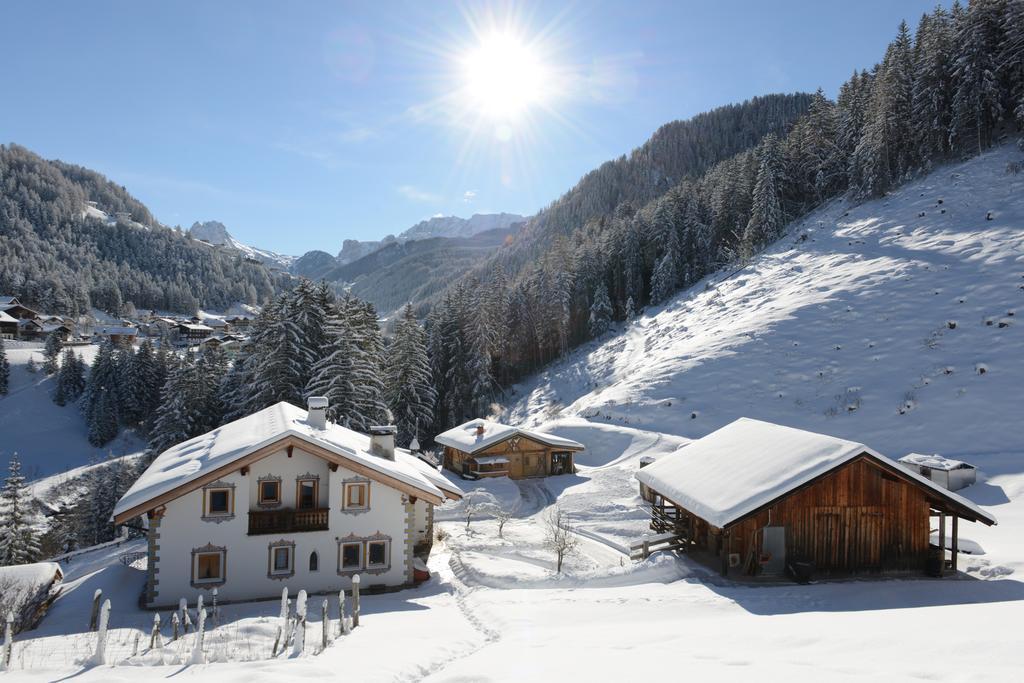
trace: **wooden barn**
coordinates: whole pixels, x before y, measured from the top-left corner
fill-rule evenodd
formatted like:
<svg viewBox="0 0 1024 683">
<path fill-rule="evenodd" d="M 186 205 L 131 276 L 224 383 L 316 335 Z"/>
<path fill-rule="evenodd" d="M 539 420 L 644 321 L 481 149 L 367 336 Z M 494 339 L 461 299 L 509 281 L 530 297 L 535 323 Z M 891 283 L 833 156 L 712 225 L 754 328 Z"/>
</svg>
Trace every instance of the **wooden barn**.
<svg viewBox="0 0 1024 683">
<path fill-rule="evenodd" d="M 477 418 L 434 437 L 436 442 L 444 446 L 444 467 L 467 478 L 508 476 L 513 479 L 549 476 L 574 472 L 573 453 L 584 450 L 583 444 L 551 434 L 523 429 Z"/>
<path fill-rule="evenodd" d="M 649 490 L 655 542 L 705 558 L 725 574 L 778 576 L 788 571 L 801 579 L 814 574 L 835 575 L 892 572 L 929 572 L 939 575 L 947 567 L 941 547 L 952 550 L 951 569 L 956 570 L 959 520 L 995 524 L 995 518 L 972 503 L 859 443 L 760 421 L 742 418 L 637 471 L 637 479 Z M 939 546 L 930 545 L 932 531 L 938 530 Z"/>
</svg>

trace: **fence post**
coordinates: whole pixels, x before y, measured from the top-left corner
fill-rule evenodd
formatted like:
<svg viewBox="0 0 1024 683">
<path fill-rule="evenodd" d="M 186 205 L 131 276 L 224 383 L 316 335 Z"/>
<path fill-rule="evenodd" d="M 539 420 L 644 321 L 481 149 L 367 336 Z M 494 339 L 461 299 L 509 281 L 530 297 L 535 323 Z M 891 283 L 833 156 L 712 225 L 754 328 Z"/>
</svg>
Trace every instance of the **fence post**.
<svg viewBox="0 0 1024 683">
<path fill-rule="evenodd" d="M 191 664 L 201 664 L 205 663 L 205 657 L 203 651 L 203 645 L 205 629 L 205 622 L 207 614 L 205 609 L 200 609 L 198 613 L 194 647 L 191 658 Z"/>
<path fill-rule="evenodd" d="M 98 622 L 98 632 L 97 645 L 92 660 L 92 665 L 101 665 L 106 664 L 106 657 L 105 653 L 107 637 L 107 630 L 111 605 L 110 600 L 108 599 L 103 602 L 100 612 Z"/>
<path fill-rule="evenodd" d="M 296 611 L 295 632 L 293 645 L 292 656 L 299 656 L 303 653 L 306 627 L 307 601 L 306 591 L 304 589 L 299 591 L 296 600 Z"/>
<path fill-rule="evenodd" d="M 326 650 L 328 643 L 330 622 L 329 613 L 329 606 L 328 601 L 325 597 L 322 602 L 322 636 L 321 651 Z"/>
<path fill-rule="evenodd" d="M 278 653 L 278 647 L 280 643 L 282 652 L 285 646 L 281 642 L 282 638 L 287 632 L 288 606 L 288 591 L 287 587 L 282 587 L 281 600 L 279 616 L 280 622 L 277 634 L 272 651 L 272 657 L 276 657 Z M 288 640 L 285 636 L 285 642 Z"/>
<path fill-rule="evenodd" d="M 215 624 L 219 624 L 219 617 L 217 604 L 218 592 L 218 588 L 214 587 L 212 590 L 212 617 Z"/>
<path fill-rule="evenodd" d="M 160 635 L 160 617 L 158 613 L 154 613 L 153 624 L 151 632 L 151 638 L 149 647 L 151 650 L 156 649 L 162 649 L 162 641 Z"/>
<path fill-rule="evenodd" d="M 89 625 L 89 630 L 93 631 L 97 629 L 97 624 L 102 596 L 102 589 L 96 589 L 94 593 Z"/>
<path fill-rule="evenodd" d="M 130 656 L 134 657 L 137 656 L 139 644 L 141 636 L 141 632 L 136 632 L 134 640 L 132 655 Z"/>
<path fill-rule="evenodd" d="M 185 598 L 180 598 L 179 603 L 179 611 L 181 615 L 181 623 L 183 630 L 183 635 L 188 633 L 189 627 L 191 625 L 191 621 L 187 606 L 187 602 Z"/>
<path fill-rule="evenodd" d="M 13 613 L 9 611 L 6 616 L 4 634 L 4 640 L 2 656 L 0 660 L 0 670 L 5 671 L 9 669 L 12 660 L 13 646 Z"/>
<path fill-rule="evenodd" d="M 353 604 L 352 611 L 352 629 L 359 627 L 360 601 L 360 577 L 358 574 L 352 577 Z"/>
<path fill-rule="evenodd" d="M 347 632 L 346 628 L 345 603 L 345 592 L 343 588 L 339 592 L 338 610 L 339 618 L 339 635 L 345 635 Z"/>
<path fill-rule="evenodd" d="M 173 612 L 171 619 L 172 627 L 173 631 L 172 642 L 176 642 L 180 636 L 179 632 L 180 626 L 180 619 L 177 612 Z"/>
</svg>

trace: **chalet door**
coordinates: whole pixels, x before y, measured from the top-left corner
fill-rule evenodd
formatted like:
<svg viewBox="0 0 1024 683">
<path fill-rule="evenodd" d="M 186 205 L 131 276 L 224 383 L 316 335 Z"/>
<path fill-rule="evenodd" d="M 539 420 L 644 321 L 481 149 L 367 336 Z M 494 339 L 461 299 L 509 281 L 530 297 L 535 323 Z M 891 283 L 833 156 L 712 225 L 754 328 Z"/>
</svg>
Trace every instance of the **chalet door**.
<svg viewBox="0 0 1024 683">
<path fill-rule="evenodd" d="M 536 477 L 544 475 L 544 462 L 543 453 L 530 452 L 532 453 L 525 453 L 523 457 L 523 477 Z"/>
<path fill-rule="evenodd" d="M 841 516 L 834 512 L 819 512 L 815 514 L 813 538 L 813 556 L 816 569 L 828 571 L 839 568 L 840 549 Z"/>
<path fill-rule="evenodd" d="M 881 555 L 883 524 L 883 516 L 881 511 L 875 510 L 865 510 L 854 511 L 859 513 L 857 523 L 856 536 L 857 554 L 859 555 L 857 565 L 867 569 L 882 569 Z"/>
</svg>

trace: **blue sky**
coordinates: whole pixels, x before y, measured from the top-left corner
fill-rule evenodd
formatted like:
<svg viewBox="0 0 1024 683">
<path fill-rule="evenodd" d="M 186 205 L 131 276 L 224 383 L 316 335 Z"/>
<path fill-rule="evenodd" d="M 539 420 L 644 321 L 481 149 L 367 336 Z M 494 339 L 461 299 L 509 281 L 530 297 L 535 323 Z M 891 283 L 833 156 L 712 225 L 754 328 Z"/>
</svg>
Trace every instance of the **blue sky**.
<svg viewBox="0 0 1024 683">
<path fill-rule="evenodd" d="M 831 97 L 855 67 L 869 67 L 880 57 L 903 17 L 913 25 L 935 0 L 832 2 L 586 2 L 568 3 L 314 2 L 59 2 L 25 0 L 0 3 L 0 93 L 0 141 L 19 143 L 41 154 L 100 170 L 145 202 L 162 222 L 187 226 L 196 220 L 220 219 L 239 240 L 294 255 L 316 248 L 336 253 L 344 239 L 372 239 L 400 231 L 431 215 L 507 211 L 530 214 L 555 199 L 589 170 L 640 145 L 661 124 L 762 93 L 823 88 Z M 519 72 L 478 70 L 480 48 L 507 55 L 494 36 L 507 36 L 535 64 L 532 89 L 515 90 Z M 532 102 L 514 115 L 492 111 L 480 97 Z"/>
</svg>

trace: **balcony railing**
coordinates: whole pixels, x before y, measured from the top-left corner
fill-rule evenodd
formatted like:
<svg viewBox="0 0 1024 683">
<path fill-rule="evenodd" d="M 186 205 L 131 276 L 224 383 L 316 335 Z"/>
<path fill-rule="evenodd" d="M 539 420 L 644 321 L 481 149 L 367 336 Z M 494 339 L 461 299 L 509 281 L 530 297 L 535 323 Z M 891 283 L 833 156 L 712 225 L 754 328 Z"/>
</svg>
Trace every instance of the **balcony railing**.
<svg viewBox="0 0 1024 683">
<path fill-rule="evenodd" d="M 328 507 L 310 510 L 287 510 L 253 511 L 249 512 L 249 520 L 248 535 L 254 535 L 299 532 L 322 531 L 328 529 Z"/>
</svg>

